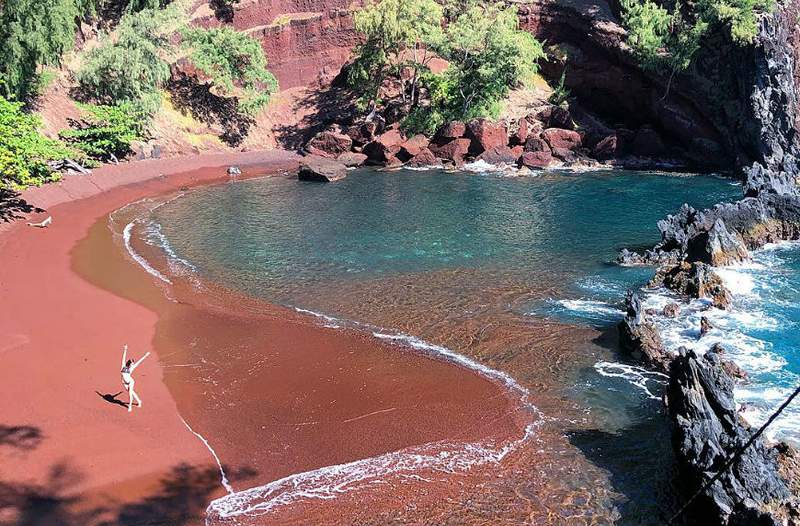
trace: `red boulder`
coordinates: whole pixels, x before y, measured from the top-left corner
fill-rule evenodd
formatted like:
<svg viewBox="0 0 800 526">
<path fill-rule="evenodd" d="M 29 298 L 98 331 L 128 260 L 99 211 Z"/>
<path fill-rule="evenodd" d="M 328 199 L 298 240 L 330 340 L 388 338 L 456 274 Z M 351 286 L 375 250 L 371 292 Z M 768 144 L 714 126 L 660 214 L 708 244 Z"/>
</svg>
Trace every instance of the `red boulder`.
<svg viewBox="0 0 800 526">
<path fill-rule="evenodd" d="M 545 140 L 540 137 L 529 137 L 524 146 L 524 150 L 528 152 L 538 152 L 543 151 L 550 152 L 550 146 Z"/>
<path fill-rule="evenodd" d="M 539 151 L 531 152 L 531 151 L 523 153 L 519 161 L 519 165 L 531 168 L 544 168 L 550 165 L 552 161 L 552 156 L 549 150 L 547 151 Z"/>
<path fill-rule="evenodd" d="M 430 149 L 438 158 L 443 159 L 451 160 L 459 164 L 463 163 L 464 159 L 469 151 L 471 140 L 466 138 L 459 138 L 442 145 L 431 145 Z"/>
<path fill-rule="evenodd" d="M 465 137 L 466 127 L 464 123 L 459 121 L 452 121 L 442 127 L 437 134 L 437 140 L 441 142 L 448 142 L 453 139 Z"/>
<path fill-rule="evenodd" d="M 401 145 L 403 139 L 399 131 L 395 129 L 391 129 L 363 147 L 363 153 L 367 155 L 370 161 L 381 163 L 386 163 L 391 161 L 396 158 L 401 149 Z"/>
<path fill-rule="evenodd" d="M 505 145 L 501 146 L 498 146 L 485 151 L 478 156 L 475 160 L 483 161 L 495 165 L 511 164 L 516 162 L 520 155 L 515 155 L 511 148 Z"/>
<path fill-rule="evenodd" d="M 616 134 L 612 134 L 599 141 L 597 145 L 594 148 L 592 153 L 595 159 L 602 161 L 606 161 L 614 158 L 617 156 L 618 140 Z"/>
<path fill-rule="evenodd" d="M 512 135 L 511 140 L 511 145 L 524 145 L 529 137 L 530 124 L 526 118 L 520 118 L 518 124 L 516 132 Z"/>
<path fill-rule="evenodd" d="M 465 137 L 471 139 L 470 153 L 477 155 L 497 147 L 508 145 L 508 136 L 505 124 L 501 122 L 495 122 L 483 118 L 470 121 L 467 125 Z"/>
<path fill-rule="evenodd" d="M 549 128 L 542 132 L 542 136 L 552 149 L 560 148 L 561 149 L 574 150 L 580 147 L 582 141 L 579 133 L 571 130 L 556 128 Z"/>
<path fill-rule="evenodd" d="M 401 144 L 401 155 L 409 159 L 417 156 L 422 150 L 427 149 L 429 142 L 428 138 L 423 135 L 419 134 L 407 140 Z"/>
<path fill-rule="evenodd" d="M 420 168 L 425 167 L 438 167 L 442 164 L 436 156 L 427 148 L 424 148 L 406 164 L 407 166 Z"/>
<path fill-rule="evenodd" d="M 351 152 L 345 152 L 338 157 L 337 161 L 343 164 L 348 167 L 357 167 L 363 165 L 367 160 L 367 155 L 361 153 Z"/>
<path fill-rule="evenodd" d="M 331 131 L 324 131 L 317 134 L 306 144 L 305 149 L 310 154 L 334 159 L 343 153 L 351 150 L 353 142 L 349 136 Z"/>
</svg>

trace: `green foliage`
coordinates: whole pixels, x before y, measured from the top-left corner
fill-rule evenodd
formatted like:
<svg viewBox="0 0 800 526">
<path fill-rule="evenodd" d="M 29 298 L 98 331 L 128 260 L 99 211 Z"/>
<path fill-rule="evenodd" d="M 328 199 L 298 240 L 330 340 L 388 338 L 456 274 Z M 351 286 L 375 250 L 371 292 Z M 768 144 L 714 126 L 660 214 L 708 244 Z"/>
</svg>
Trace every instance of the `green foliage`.
<svg viewBox="0 0 800 526">
<path fill-rule="evenodd" d="M 0 94 L 20 100 L 26 100 L 32 93 L 38 82 L 38 68 L 42 65 L 57 65 L 63 53 L 73 46 L 77 18 L 79 13 L 74 0 L 5 0 L 0 3 L 0 82 Z"/>
<path fill-rule="evenodd" d="M 509 89 L 526 77 L 534 75 L 538 70 L 537 62 L 545 56 L 542 45 L 529 33 L 519 29 L 516 8 L 503 6 L 499 4 L 481 4 L 469 9 L 447 28 L 447 44 L 441 48 L 441 53 L 451 64 L 444 75 L 453 77 L 452 84 L 458 87 L 456 98 L 460 104 L 462 115 L 485 114 L 500 100 L 507 96 Z"/>
<path fill-rule="evenodd" d="M 427 49 L 438 46 L 443 39 L 442 24 L 443 12 L 441 6 L 433 0 L 381 0 L 369 3 L 355 14 L 354 21 L 356 30 L 365 36 L 365 41 L 356 50 L 356 59 L 349 70 L 348 79 L 351 85 L 372 101 L 377 97 L 379 88 L 388 75 L 395 74 L 407 66 L 413 70 L 413 77 L 410 82 L 412 105 L 415 101 L 417 82 L 420 75 L 428 69 L 428 63 L 432 57 Z M 406 96 L 405 85 L 402 96 Z"/>
<path fill-rule="evenodd" d="M 240 111 L 251 116 L 268 104 L 271 94 L 277 91 L 278 85 L 276 78 L 267 70 L 267 61 L 260 43 L 249 35 L 227 28 L 218 28 L 210 29 L 195 28 L 183 30 L 184 45 L 189 48 L 189 57 L 195 66 L 211 78 L 213 83 L 212 91 L 235 92 L 240 89 L 244 92 L 240 100 Z"/>
<path fill-rule="evenodd" d="M 757 15 L 771 8 L 772 0 L 701 0 L 695 1 L 677 0 L 671 11 L 652 0 L 621 0 L 623 24 L 628 31 L 628 41 L 644 67 L 657 71 L 669 70 L 677 72 L 687 69 L 702 44 L 703 37 L 710 31 L 717 28 L 724 28 L 732 40 L 739 45 L 752 44 L 757 34 Z"/>
<path fill-rule="evenodd" d="M 148 10 L 124 15 L 114 35 L 105 34 L 99 46 L 88 53 L 82 66 L 76 74 L 76 78 L 85 97 L 101 104 L 110 105 L 120 102 L 135 102 L 152 112 L 158 108 L 161 98 L 158 91 L 169 78 L 170 72 L 166 51 L 169 47 L 169 36 L 175 29 L 179 14 L 176 9 Z"/>
<path fill-rule="evenodd" d="M 558 84 L 555 88 L 553 92 L 548 99 L 548 103 L 549 102 L 554 105 L 559 106 L 566 102 L 570 96 L 570 91 L 565 87 L 565 82 L 566 68 L 562 73 Z"/>
<path fill-rule="evenodd" d="M 110 106 L 98 105 L 78 105 L 85 116 L 80 121 L 70 120 L 71 129 L 62 131 L 60 135 L 63 140 L 92 159 L 98 161 L 105 161 L 115 158 L 119 159 L 125 157 L 131 150 L 131 142 L 146 137 L 149 114 L 144 110 L 131 102 L 124 102 L 117 105 Z"/>
<path fill-rule="evenodd" d="M 24 112 L 22 103 L 12 101 L 0 96 L 0 188 L 8 188 L 17 189 L 56 180 L 60 177 L 50 169 L 47 162 L 53 160 L 60 160 L 70 156 L 72 152 L 60 142 L 45 137 L 38 131 L 41 124 L 39 117 Z"/>
</svg>

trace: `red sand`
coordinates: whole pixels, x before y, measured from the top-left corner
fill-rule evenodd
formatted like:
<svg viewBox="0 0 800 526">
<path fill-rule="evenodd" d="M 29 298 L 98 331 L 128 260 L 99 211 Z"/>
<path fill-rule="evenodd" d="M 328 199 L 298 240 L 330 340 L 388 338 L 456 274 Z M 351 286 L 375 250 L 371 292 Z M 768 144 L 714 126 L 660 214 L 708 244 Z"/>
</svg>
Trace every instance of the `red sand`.
<svg viewBox="0 0 800 526">
<path fill-rule="evenodd" d="M 519 422 L 504 422 L 503 415 L 514 409 L 501 387 L 471 372 L 382 344 L 358 333 L 320 328 L 305 318 L 276 307 L 257 317 L 243 317 L 218 309 L 199 309 L 154 299 L 152 279 L 122 256 L 95 251 L 108 231 L 98 220 L 130 201 L 183 187 L 227 180 L 224 168 L 230 164 L 249 165 L 243 177 L 295 168 L 298 158 L 286 152 L 252 152 L 144 162 L 104 168 L 91 177 L 71 177 L 63 183 L 29 191 L 23 196 L 32 204 L 49 210 L 55 220 L 49 229 L 32 229 L 17 221 L 0 234 L 0 401 L 0 482 L 14 488 L 16 502 L 0 504 L 0 522 L 17 520 L 30 507 L 42 517 L 36 524 L 93 524 L 98 517 L 77 516 L 75 511 L 107 507 L 101 516 L 126 525 L 156 519 L 152 524 L 189 524 L 201 521 L 208 499 L 222 494 L 218 471 L 207 449 L 183 424 L 178 410 L 214 444 L 226 464 L 259 472 L 231 477 L 237 490 L 265 483 L 279 476 L 374 455 L 443 438 L 465 440 L 505 436 L 519 431 Z M 119 375 L 120 346 L 126 342 L 136 357 L 147 351 L 184 349 L 189 337 L 199 333 L 208 348 L 220 347 L 219 359 L 236 362 L 224 343 L 249 341 L 272 359 L 270 374 L 240 376 L 258 362 L 252 357 L 215 373 L 224 387 L 212 400 L 198 389 L 199 373 L 188 370 L 165 374 L 155 354 L 135 374 L 145 408 L 129 413 L 99 395 L 121 391 Z M 323 419 L 332 424 L 319 432 L 283 422 L 303 423 Z M 155 325 L 166 312 L 173 316 L 164 335 L 157 335 Z M 81 278 L 75 270 L 121 295 L 115 295 Z M 302 399 L 295 396 L 299 385 L 314 385 Z M 43 496 L 59 504 L 53 508 L 35 504 Z M 30 426 L 29 440 L 13 441 L 27 431 L 16 426 Z M 188 357 L 166 355 L 166 366 Z M 329 521 L 347 523 L 340 515 Z M 286 450 L 275 452 L 276 443 Z"/>
</svg>

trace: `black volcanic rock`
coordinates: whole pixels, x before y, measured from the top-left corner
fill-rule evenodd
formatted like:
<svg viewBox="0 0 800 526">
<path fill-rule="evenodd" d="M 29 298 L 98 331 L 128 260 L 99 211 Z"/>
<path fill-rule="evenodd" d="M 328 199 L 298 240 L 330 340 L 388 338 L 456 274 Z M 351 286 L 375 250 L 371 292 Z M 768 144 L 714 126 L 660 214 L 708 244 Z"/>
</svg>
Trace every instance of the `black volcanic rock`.
<svg viewBox="0 0 800 526">
<path fill-rule="evenodd" d="M 663 344 L 657 329 L 642 308 L 641 300 L 638 293 L 630 291 L 626 299 L 627 308 L 626 317 L 618 324 L 620 348 L 634 359 L 656 369 L 666 372 L 672 357 Z"/>
<path fill-rule="evenodd" d="M 734 381 L 724 370 L 718 353 L 706 353 L 701 359 L 692 351 L 682 350 L 670 365 L 670 378 L 667 392 L 668 408 L 673 430 L 672 439 L 680 470 L 680 485 L 692 493 L 710 481 L 737 449 L 749 439 L 751 430 L 740 420 L 733 397 Z M 779 476 L 775 450 L 768 449 L 760 439 L 755 441 L 730 468 L 701 495 L 691 509 L 691 517 L 699 523 L 714 524 L 764 524 L 764 513 L 768 506 L 784 503 L 790 498 L 790 493 L 783 479 Z"/>
</svg>

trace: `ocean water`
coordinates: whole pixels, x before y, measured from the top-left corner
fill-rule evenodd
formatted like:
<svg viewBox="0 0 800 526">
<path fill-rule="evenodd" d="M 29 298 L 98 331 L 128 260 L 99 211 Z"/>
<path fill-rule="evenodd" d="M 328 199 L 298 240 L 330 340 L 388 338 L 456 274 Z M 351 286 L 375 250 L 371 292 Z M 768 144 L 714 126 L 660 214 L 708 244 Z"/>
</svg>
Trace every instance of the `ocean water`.
<svg viewBox="0 0 800 526">
<path fill-rule="evenodd" d="M 450 174 L 438 171 L 382 172 L 366 169 L 352 171 L 344 181 L 326 185 L 272 177 L 192 190 L 153 211 L 141 233 L 145 242 L 162 247 L 177 267 L 269 301 L 321 316 L 322 324 L 357 326 L 381 335 L 405 335 L 418 343 L 465 355 L 507 374 L 533 393 L 556 399 L 541 410 L 559 412 L 560 404 L 574 408 L 568 418 L 553 414 L 569 443 L 609 475 L 620 498 L 621 524 L 647 524 L 663 506 L 653 494 L 668 492 L 668 459 L 669 441 L 659 399 L 665 378 L 625 361 L 615 350 L 614 326 L 621 319 L 625 290 L 642 286 L 652 275 L 653 269 L 620 267 L 612 263 L 621 248 L 646 248 L 659 241 L 656 222 L 685 202 L 699 208 L 740 197 L 742 188 L 725 178 L 617 171 L 555 172 L 529 177 L 509 177 L 491 172 Z M 717 340 L 728 346 L 731 356 L 751 374 L 751 383 L 739 389 L 737 396 L 754 423 L 762 419 L 798 379 L 800 357 L 793 348 L 800 295 L 800 249 L 785 244 L 758 252 L 752 264 L 721 272 L 736 292 L 733 312 L 710 312 L 717 329 L 698 342 L 697 326 L 702 305 L 697 302 L 677 320 L 663 326 L 670 348 L 686 345 L 704 350 Z M 791 412 L 779 422 L 773 437 L 800 436 L 800 412 Z M 669 300 L 661 290 L 646 299 L 654 307 Z"/>
</svg>

